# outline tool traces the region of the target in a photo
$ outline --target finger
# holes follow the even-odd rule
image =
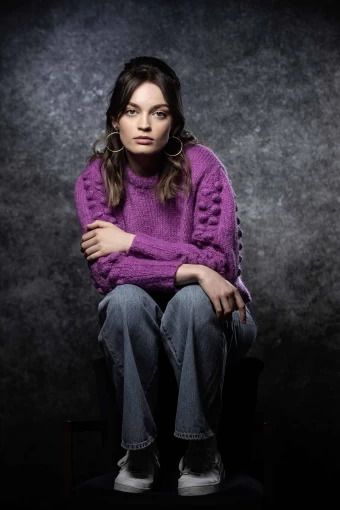
[[[212,300],[212,303],[215,309],[216,314],[218,319],[222,319],[223,315],[223,308],[222,306],[219,298],[214,298],[216,299]]]
[[[97,244],[95,240],[91,242],[87,242],[89,241],[82,243],[80,250],[81,252],[82,253],[86,255],[86,250],[89,248],[93,245],[93,246]]]
[[[85,250],[90,247],[99,244],[99,240],[95,237],[92,237],[92,238],[82,243],[82,246]]]
[[[95,231],[91,231],[87,233],[82,236],[82,242],[86,241],[96,236],[96,232]]]
[[[101,256],[101,252],[99,251],[97,251],[93,253],[88,256],[87,255],[87,260],[90,261],[94,260],[100,257]]]
[[[222,315],[223,320],[227,320],[231,316],[233,308],[227,296],[221,296],[220,299],[223,309],[223,317]]]
[[[231,294],[227,296],[228,302],[230,306],[231,311],[235,311],[233,310],[237,309],[235,298],[234,294]]]
[[[86,225],[87,228],[90,229],[96,228],[99,227],[99,224],[98,224],[100,220],[97,220],[91,223]]]
[[[97,251],[98,253],[100,252],[100,248],[98,244],[95,244],[85,249],[84,252],[86,256],[89,256],[96,253]]]
[[[238,310],[239,310],[240,318],[241,322],[245,324],[246,324],[246,311],[244,302],[241,296],[238,291],[235,291],[235,298]]]
[[[89,228],[91,229],[105,227],[109,225],[113,225],[109,222],[106,222],[102,220],[97,220],[89,224],[87,224],[87,228]]]

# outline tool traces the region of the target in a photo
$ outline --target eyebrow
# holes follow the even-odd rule
[[[166,107],[168,108],[170,107],[166,104],[157,104],[153,106],[149,109],[152,110],[156,108],[162,107]],[[137,104],[132,102],[129,102],[128,104],[135,107],[139,108],[141,107]]]

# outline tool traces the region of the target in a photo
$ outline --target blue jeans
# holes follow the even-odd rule
[[[122,418],[122,447],[126,449],[141,449],[153,442],[157,434],[154,416],[158,395],[158,352],[161,341],[172,366],[178,385],[178,396],[174,436],[184,439],[205,439],[216,434],[222,405],[222,393],[226,363],[244,356],[255,341],[257,333],[257,325],[246,306],[247,324],[241,323],[238,311],[232,312],[232,320],[222,321],[217,316],[212,302],[199,284],[184,285],[175,295],[159,295],[150,293],[135,285],[127,284],[118,286],[103,298],[98,307],[101,330],[98,338],[111,373]]]

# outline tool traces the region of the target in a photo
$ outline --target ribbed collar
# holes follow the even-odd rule
[[[125,168],[125,172],[126,178],[132,185],[138,188],[152,188],[157,182],[158,178],[158,174],[156,174],[152,176],[147,177],[143,177],[136,175],[128,164],[127,164]]]

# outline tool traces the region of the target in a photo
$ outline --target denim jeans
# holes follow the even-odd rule
[[[98,339],[110,370],[122,419],[122,447],[126,449],[139,449],[147,447],[156,437],[157,433],[154,416],[158,395],[158,351],[161,341],[173,369],[178,387],[178,396],[174,435],[179,438],[201,440],[216,434],[222,405],[222,393],[227,356],[228,362],[243,357],[254,343],[257,333],[257,324],[246,306],[246,324],[241,323],[238,310],[233,311],[231,320],[223,321],[217,317],[213,304],[199,284],[184,285],[176,294],[168,295],[150,293],[135,285],[126,284],[118,286],[103,298],[98,307],[99,319],[101,327]]]

